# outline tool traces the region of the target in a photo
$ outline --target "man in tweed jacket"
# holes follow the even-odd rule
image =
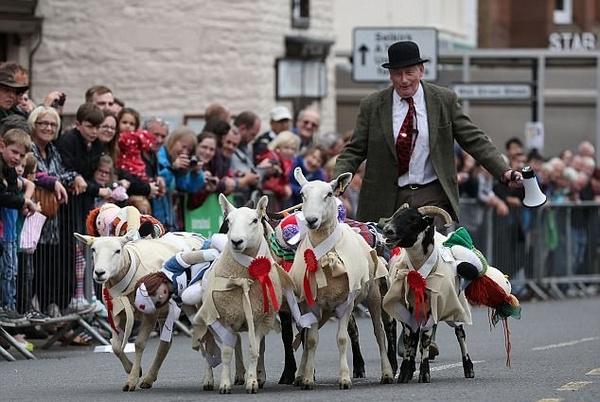
[[[512,171],[485,133],[465,115],[453,91],[422,81],[426,59],[421,59],[418,47],[413,41],[395,42],[388,50],[389,62],[381,66],[389,69],[392,86],[362,99],[352,139],[336,160],[335,176],[345,172],[355,172],[366,158],[366,171],[359,198],[357,219],[361,221],[377,221],[381,218],[391,216],[405,201],[415,208],[424,205],[435,205],[445,209],[457,220],[459,208],[457,178],[454,156],[454,140],[479,162],[495,177],[512,187],[521,186],[522,177],[519,172]],[[397,153],[397,136],[406,136],[404,121],[414,102],[412,129],[412,149],[407,171],[400,168]]]

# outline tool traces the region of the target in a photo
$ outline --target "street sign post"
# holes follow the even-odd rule
[[[522,99],[529,100],[532,96],[532,89],[530,84],[526,83],[483,83],[453,83],[449,85],[449,88],[453,90],[461,100],[511,100]]]
[[[367,28],[354,28],[353,33],[353,65],[352,74],[353,80],[361,82],[380,82],[389,80],[389,72],[380,65],[388,61],[387,49],[392,44],[398,41],[410,40],[418,44],[422,58],[431,60],[424,64],[425,68],[424,80],[435,81],[437,78],[437,61],[438,51],[437,30],[433,28]]]

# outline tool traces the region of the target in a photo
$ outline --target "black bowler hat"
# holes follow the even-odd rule
[[[393,44],[388,48],[388,63],[382,64],[382,67],[388,69],[395,69],[402,68],[424,63],[429,61],[429,59],[421,59],[418,46],[415,42],[409,41],[401,41]]]

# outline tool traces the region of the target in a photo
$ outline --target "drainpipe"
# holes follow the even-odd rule
[[[29,93],[32,94],[33,82],[33,59],[34,55],[39,48],[42,42],[42,38],[43,24],[41,24],[37,32],[37,41],[35,45],[29,54]],[[36,0],[33,9],[35,10],[37,9],[38,1]]]

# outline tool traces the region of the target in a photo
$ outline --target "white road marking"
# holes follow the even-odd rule
[[[596,375],[600,376],[600,368],[596,368],[594,369],[593,369],[586,373],[586,375]]]
[[[460,363],[447,364],[433,367],[430,368],[430,371],[439,371],[452,368],[461,367],[462,367],[462,362],[458,362]],[[484,361],[472,361],[473,364],[476,364],[486,362]]]
[[[560,402],[564,400],[560,398],[559,398],[546,398],[536,401],[539,402]]]
[[[546,350],[563,347],[570,346],[572,346],[580,343],[594,341],[599,339],[599,337],[589,337],[587,338],[582,338],[582,339],[565,342],[564,342],[542,346],[532,348],[533,351],[537,351]]]
[[[574,381],[567,383],[556,390],[560,391],[577,391],[588,385],[592,383],[592,381]]]

